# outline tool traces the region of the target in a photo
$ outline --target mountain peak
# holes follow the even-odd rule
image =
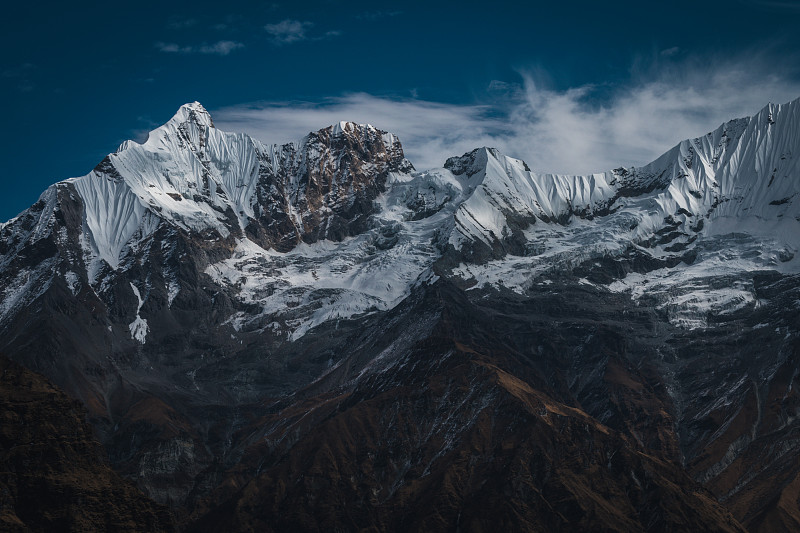
[[[339,135],[343,133],[352,133],[358,131],[370,130],[370,129],[374,130],[375,129],[372,125],[368,124],[359,124],[355,122],[351,121],[341,121],[331,126],[330,126],[332,135],[335,136]]]
[[[461,156],[449,157],[444,164],[444,168],[449,170],[455,175],[460,175],[465,174],[470,177],[484,169],[488,163],[490,157],[498,160],[505,157],[498,149],[490,147],[481,147],[473,150]],[[528,165],[522,162],[525,170],[529,170]]]
[[[214,127],[213,121],[210,114],[200,102],[194,100],[194,102],[183,104],[169,122],[179,124],[189,122],[193,122],[198,125],[210,127]]]

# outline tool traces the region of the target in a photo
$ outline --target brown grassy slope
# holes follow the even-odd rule
[[[94,439],[91,427],[84,421],[85,411],[80,403],[68,397],[42,377],[0,356],[0,531],[120,531],[174,531],[173,519],[165,508],[156,504],[109,468],[102,446]]]
[[[261,460],[261,474],[248,482],[243,476],[230,482],[239,489],[231,490],[191,527],[200,531],[394,531],[745,531],[730,513],[674,463],[651,454],[633,440],[601,424],[582,411],[559,402],[471,350],[445,341],[420,347],[405,364],[366,380],[350,394],[320,400],[319,407],[304,405],[308,412],[323,411],[324,415],[303,417],[283,434],[300,436],[282,452],[279,435],[269,435],[253,458]]]

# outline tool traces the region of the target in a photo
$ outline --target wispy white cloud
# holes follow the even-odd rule
[[[319,36],[315,37],[314,36],[314,40],[323,40],[341,36],[343,32],[339,30],[330,30]]]
[[[613,86],[587,85],[561,90],[550,89],[540,81],[544,75],[524,71],[520,73],[521,82],[493,81],[488,88],[489,101],[471,105],[460,105],[409,98],[391,98],[362,93],[346,94],[314,102],[264,102],[221,109],[214,113],[215,123],[224,129],[246,132],[269,143],[282,143],[341,120],[369,123],[398,134],[408,157],[418,169],[440,166],[447,157],[460,154],[481,146],[495,146],[508,155],[525,159],[534,170],[581,174],[601,171],[620,166],[642,165],[651,161],[683,139],[702,135],[730,119],[753,114],[769,102],[781,103],[800,97],[800,77],[789,57],[783,65],[771,64],[758,55],[726,60],[707,58],[683,59],[679,62],[652,61],[644,68],[640,62],[628,82]]]
[[[203,45],[199,47],[198,52],[205,54],[212,54],[225,56],[229,54],[233,51],[244,47],[244,43],[228,40],[222,40],[209,45]]]
[[[188,54],[193,52],[194,50],[192,46],[181,46],[176,43],[172,43],[162,42],[159,41],[154,44],[155,48],[162,52],[167,53],[177,53]]]
[[[411,99],[393,99],[379,97],[364,93],[353,93],[316,102],[265,102],[244,106],[223,108],[213,113],[215,124],[230,131],[243,131],[268,143],[281,143],[298,139],[306,134],[342,120],[370,123],[382,129],[393,131],[403,139],[407,155],[418,168],[440,166],[446,156],[464,152],[483,144],[491,144],[492,138],[488,131],[501,129],[505,125],[488,117],[492,110],[487,106],[462,106]]]
[[[189,54],[197,53],[201,54],[225,56],[230,54],[233,51],[244,47],[244,43],[228,40],[223,40],[210,44],[205,44],[194,46],[190,45],[182,46],[176,43],[156,42],[155,47],[160,51],[166,53]]]
[[[273,43],[279,46],[285,45],[307,40],[312,41],[320,41],[340,36],[342,32],[338,30],[330,30],[323,33],[314,35],[309,31],[314,27],[314,23],[307,21],[302,21],[287,19],[278,23],[265,25],[264,28],[270,36]]]
[[[314,24],[308,21],[302,21],[287,19],[277,23],[264,25],[264,28],[271,37],[274,43],[279,44],[288,44],[301,41],[307,39],[307,33]]]
[[[640,165],[648,163],[683,139],[702,135],[730,119],[754,114],[769,102],[782,103],[800,97],[800,73],[791,58],[786,57],[784,62],[769,61],[759,53],[733,58],[689,57],[678,62],[664,62],[657,60],[646,67],[640,65],[628,83],[611,88],[587,85],[563,91],[550,90],[538,83],[534,75],[523,73],[521,96],[512,104],[508,114],[513,134],[502,139],[509,150],[528,160],[531,165],[543,170],[576,173],[596,172],[620,165]]]

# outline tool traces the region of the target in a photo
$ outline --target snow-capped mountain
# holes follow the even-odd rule
[[[715,270],[772,268],[786,273],[798,270],[794,256],[800,245],[800,202],[793,201],[800,191],[794,133],[800,107],[794,103],[782,106],[770,105],[753,118],[731,121],[705,136],[683,142],[647,166],[581,176],[532,173],[527,164],[486,147],[446,161],[444,168],[414,173],[396,137],[369,126],[344,123],[313,133],[299,143],[267,146],[245,135],[217,131],[207,111],[198,103],[184,105],[170,122],[152,132],[144,144],[127,141],[86,176],[58,183],[46,191],[35,207],[3,225],[4,263],[13,262],[22,248],[59,233],[56,243],[76,237],[81,247],[67,251],[62,278],[73,293],[81,286],[102,287],[154,241],[158,230],[200,236],[214,253],[204,271],[244,303],[262,306],[263,313],[242,312],[228,318],[235,328],[271,325],[294,338],[323,321],[395,306],[441,254],[452,248],[461,263],[454,273],[465,279],[523,290],[555,265],[573,267],[589,260],[641,253],[659,265],[694,264],[690,276],[697,277],[711,260]],[[52,279],[50,263],[41,263],[38,270],[6,268],[16,275],[5,287],[2,319],[33,300]],[[283,309],[310,305],[317,310],[310,319],[295,311],[287,324],[270,320]],[[170,306],[181,288],[177,272],[162,272]],[[734,234],[749,235],[749,245],[726,249],[719,261],[719,242]],[[63,221],[66,197],[79,205],[75,221]],[[640,280],[635,276],[621,278],[611,289],[630,290]],[[134,282],[129,290],[144,304]],[[161,241],[162,253],[169,253],[169,242]],[[325,289],[327,296],[320,302],[317,289]],[[674,269],[658,273],[676,278]],[[144,343],[144,324],[136,330]],[[744,256],[730,262],[730,253]]]
[[[702,325],[707,311],[756,304],[749,286],[726,287],[703,285],[706,279],[766,269],[789,274],[800,271],[800,200],[799,170],[797,152],[798,101],[785,105],[769,105],[753,118],[733,120],[702,137],[685,141],[643,168],[618,169],[588,176],[563,176],[530,172],[525,163],[485,149],[448,161],[446,166],[471,176],[480,186],[456,213],[456,230],[449,238],[455,249],[472,248],[483,260],[480,265],[462,264],[457,272],[480,283],[502,285],[521,292],[554,268],[569,270],[581,264],[598,261],[596,269],[590,266],[586,277],[602,279],[609,288],[642,296],[641,285],[649,282],[647,296],[657,296],[670,311],[672,321],[689,327]],[[609,274],[609,260],[614,264]]]
[[[221,132],[200,103],[187,104],[143,143],[126,142],[87,175],[56,183],[30,208],[0,227],[0,350],[56,382],[85,403],[116,467],[158,500],[176,505],[238,501],[263,493],[287,460],[312,465],[316,448],[304,443],[332,417],[392,389],[432,394],[430,410],[390,401],[381,407],[414,418],[416,443],[374,440],[398,419],[369,418],[377,434],[359,435],[367,447],[397,445],[412,451],[389,458],[394,466],[374,473],[370,487],[386,501],[400,496],[459,449],[490,406],[518,420],[502,398],[511,395],[536,417],[532,402],[577,424],[590,424],[600,447],[626,446],[625,468],[666,481],[658,487],[704,484],[743,521],[782,510],[741,496],[750,490],[777,495],[765,472],[781,467],[800,474],[800,455],[794,451],[794,381],[797,375],[800,256],[800,99],[785,105],[769,105],[753,117],[733,120],[704,136],[684,141],[645,167],[616,169],[586,176],[540,174],[524,162],[484,147],[446,161],[442,168],[415,171],[396,136],[367,125],[342,122],[289,144],[268,146],[243,134]],[[465,378],[472,388],[436,388],[443,371]],[[721,517],[716,501],[700,499],[690,505],[701,516]],[[655,453],[671,470],[633,458],[639,453]],[[643,516],[652,511],[645,497],[625,501]],[[634,473],[621,491],[648,493]],[[238,495],[225,488],[250,482],[255,489]],[[783,451],[764,451],[761,441],[780,441]],[[391,527],[387,517],[358,526]]]

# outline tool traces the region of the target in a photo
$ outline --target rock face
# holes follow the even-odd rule
[[[266,146],[244,135],[220,132],[200,104],[188,104],[142,144],[127,142],[86,176],[54,184],[32,208],[0,227],[0,350],[51,379],[84,403],[114,468],[153,498],[180,510],[186,527],[197,530],[440,529],[588,530],[796,530],[800,525],[795,486],[800,472],[796,390],[800,337],[800,110],[800,100],[724,124],[705,136],[683,142],[647,166],[582,176],[541,174],[489,147],[448,159],[442,168],[415,172],[396,137],[367,125],[340,123],[283,146]]]
[[[403,156],[402,148],[396,136],[365,126],[344,122],[308,135],[300,146],[286,145],[266,156],[257,185],[254,212],[256,223],[246,227],[248,237],[264,248],[273,248],[279,251],[288,251],[300,242],[314,243],[320,240],[342,241],[346,237],[360,234],[369,229],[369,218],[377,211],[373,203],[384,190],[389,172],[409,173],[414,168]]]
[[[82,406],[51,385],[46,379],[2,357],[0,361],[0,414],[2,421],[0,428],[0,526],[3,531],[173,531],[176,527],[168,510],[150,500],[130,483],[111,470],[101,445],[93,438],[92,429],[84,420],[85,412]]]

